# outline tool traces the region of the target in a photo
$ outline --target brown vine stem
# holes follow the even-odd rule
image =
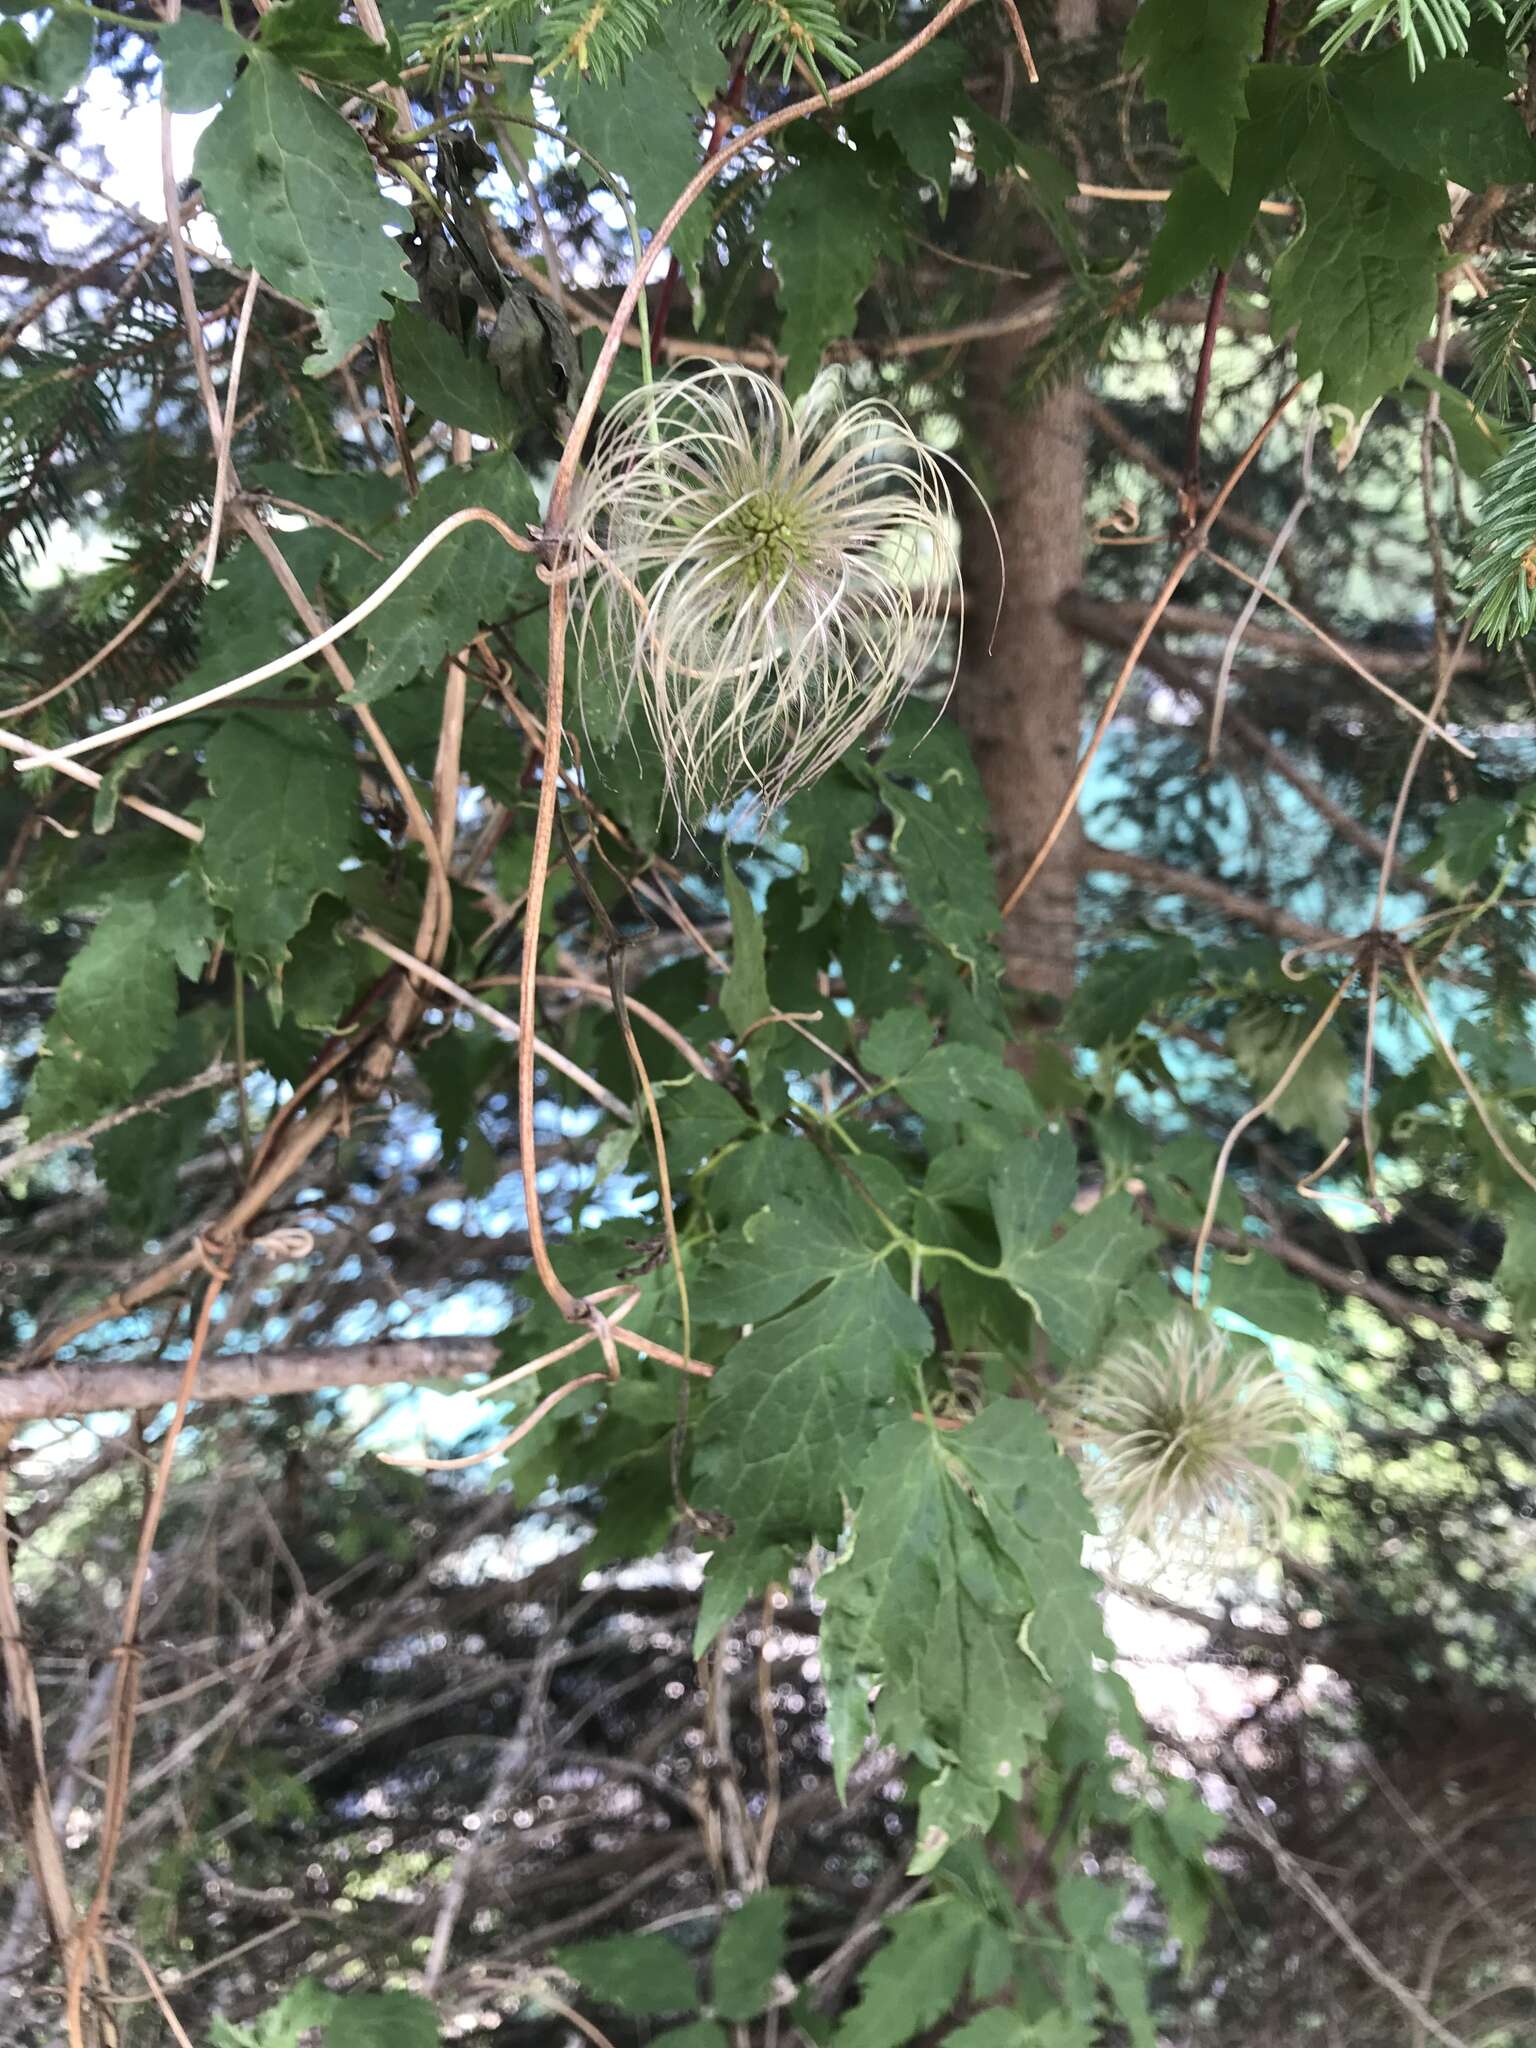
[[[547,2006],[562,2017],[591,2043],[594,2048],[614,2048],[614,2044],[597,2026],[546,1986],[541,1986],[537,1994],[539,2003]]]
[[[539,1194],[534,1122],[536,987],[541,925],[559,790],[559,755],[562,742],[568,599],[565,579],[557,575],[550,584],[548,664],[545,725],[546,737],[525,911],[518,1016],[518,1121],[520,1160],[531,1259],[541,1284],[562,1315],[572,1323],[585,1320],[590,1307],[570,1292],[556,1274],[546,1244]],[[567,451],[576,446],[581,433],[574,429]]]
[[[369,925],[354,926],[356,936],[370,947],[490,1025],[499,1034],[513,1041],[519,1040],[522,1026],[438,969],[397,945]],[[632,1108],[552,1046],[537,1038],[533,1048],[537,1055],[622,1122],[633,1123],[636,1117]]]
[[[1181,498],[1193,517],[1198,500],[1200,461],[1204,414],[1207,404],[1215,350],[1229,285],[1229,273],[1225,269],[1217,271],[1209,300],[1187,425]]]
[[[111,1735],[101,1829],[96,1886],[87,1911],[73,1932],[66,1987],[65,2018],[70,2048],[85,2048],[82,2014],[85,1980],[106,1912],[128,1802],[135,1735],[139,1666],[137,1637],[143,1600],[155,1540],[169,1485],[172,1459],[181,1433],[216,1306],[227,1280],[227,1269],[212,1268],[199,1307],[173,1413],[165,1431],[141,1525],[133,1569],[123,1603],[117,1651],[117,1667],[109,1720]]]
[[[414,498],[419,494],[420,486],[397,381],[387,323],[381,321],[375,329],[375,350],[382,390],[400,465],[401,474],[410,496]]]
[[[211,582],[214,573],[231,478],[233,439],[237,420],[239,391],[250,327],[261,280],[258,272],[253,270],[248,279],[241,306],[228,376],[221,431],[218,441],[212,512],[201,577],[205,586]]]
[[[47,749],[38,747],[0,729],[0,750],[16,756],[19,769],[47,767],[92,790],[100,789],[104,779],[98,772],[81,767],[77,762],[57,756]],[[148,818],[193,844],[202,843],[203,828],[147,800],[126,792],[118,799],[124,807]]]
[[[196,2048],[181,2024],[150,1964],[136,1945],[120,1936],[110,1937],[113,1946],[123,1948],[138,1969],[146,1984],[148,1995],[158,2009],[178,2048]]]
[[[572,1394],[588,1386],[611,1381],[611,1374],[604,1370],[577,1375],[543,1398],[513,1430],[494,1444],[478,1452],[450,1458],[417,1457],[401,1454],[379,1454],[381,1463],[409,1470],[443,1472],[465,1470],[482,1464],[500,1455],[525,1438],[556,1407]]]
[[[709,1378],[714,1376],[714,1367],[706,1362],[688,1357],[646,1335],[632,1331],[626,1327],[614,1324],[608,1333],[614,1342],[692,1377]]]
[[[1184,545],[1147,612],[1125,656],[1066,795],[1039,849],[1002,903],[1002,915],[1007,916],[1033,885],[1077,806],[1090,771],[1144,651],[1154,635],[1160,621],[1197,558],[1204,551],[1210,533],[1235,488],[1303,386],[1298,380],[1281,397],[1248,445]]]
[[[45,1730],[34,1668],[27,1644],[13,1580],[11,1526],[8,1518],[0,1523],[0,1672],[5,1682],[9,1753],[6,1807],[22,1844],[52,1943],[62,1963],[68,1960],[76,1921],[59,1836],[54,1824],[48,1780]],[[0,1425],[0,1514],[4,1514],[10,1479],[8,1448],[18,1424]]]
[[[1017,4],[1015,0],[999,0],[1012,30],[1030,85],[1040,84],[1040,76]]]
[[[708,162],[718,154],[727,136],[732,115],[738,108],[746,74],[746,63],[744,55],[734,67],[724,94],[716,103],[704,152],[704,162]],[[675,253],[671,256],[651,324],[651,359],[653,371],[660,357],[662,345],[676,292],[682,277],[681,263]]]

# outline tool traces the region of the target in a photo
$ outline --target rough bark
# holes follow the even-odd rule
[[[1000,886],[1010,888],[1043,842],[1067,793],[1079,754],[1083,721],[1083,641],[1057,608],[1082,580],[1087,419],[1082,385],[1068,384],[1023,413],[1009,399],[1028,346],[1028,337],[1001,335],[972,344],[966,355],[967,424],[997,535],[977,505],[962,509],[962,553],[966,598],[966,646],[954,707],[970,739],[992,813]],[[1008,978],[1016,989],[1064,1001],[1075,980],[1082,834],[1074,818],[1032,888],[1009,917],[1003,937]],[[1086,38],[1096,27],[1098,0],[1058,0],[1055,20],[1063,40]],[[997,311],[1021,288],[1004,286]]]
[[[994,454],[989,496],[1007,571],[1003,583],[990,530],[976,512],[967,516],[963,542],[967,605],[967,648],[955,706],[970,739],[991,811],[1000,887],[1011,887],[1042,843],[1070,786],[1081,743],[1083,642],[1056,609],[1081,578],[1085,418],[1080,387],[1055,392],[1026,417],[1011,411],[1006,400],[1022,352],[1008,339],[973,349],[969,362],[970,418],[979,443]],[[1078,891],[1082,857],[1082,830],[1073,818],[1031,890],[1008,918],[1002,941],[1009,980],[1017,988],[1064,1001],[1075,979]]]

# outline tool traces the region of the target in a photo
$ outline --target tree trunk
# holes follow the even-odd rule
[[[966,518],[963,535],[968,640],[955,705],[971,742],[992,815],[999,882],[1004,893],[1014,885],[1046,837],[1070,786],[1080,750],[1083,706],[1082,640],[1058,615],[1057,606],[1082,578],[1085,418],[1080,386],[1053,393],[1025,417],[1009,409],[1006,395],[1022,352],[1009,336],[978,346],[970,360],[970,418],[980,446],[994,452],[989,494],[1007,573],[1002,577],[992,534],[979,510]],[[1082,831],[1074,816],[1035,882],[1007,920],[1002,940],[1008,978],[1015,988],[1064,1002],[1075,982],[1078,889],[1082,860]]]
[[[1058,614],[1060,600],[1079,586],[1082,572],[1087,423],[1083,388],[1074,382],[1022,413],[1008,396],[1030,344],[1022,336],[1004,335],[971,346],[966,358],[967,416],[982,489],[996,523],[997,536],[978,505],[961,508],[967,639],[954,707],[971,743],[991,810],[1000,889],[1010,890],[1046,838],[1070,787],[1083,737],[1083,642]],[[1002,940],[1008,978],[1016,989],[1046,998],[1046,1014],[1069,996],[1075,979],[1082,833],[1074,816],[1029,892],[1008,918]],[[1057,0],[1057,29],[1064,41],[1087,37],[1097,26],[1097,0]],[[1049,244],[1033,239],[1025,254],[1043,255]]]

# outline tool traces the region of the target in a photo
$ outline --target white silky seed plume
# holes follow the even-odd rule
[[[1237,1345],[1208,1319],[1185,1312],[1144,1342],[1126,1342],[1111,1352],[1089,1376],[1061,1390],[1062,1434],[1081,1450],[1085,1489],[1110,1522],[1106,1533],[1124,1540],[1192,1551],[1254,1535],[1262,1541],[1275,1537],[1296,1501],[1298,1458],[1307,1420],[1301,1403],[1262,1347]]]
[[[598,666],[612,674],[626,707],[638,707],[659,750],[672,797],[691,819],[750,790],[771,810],[816,779],[865,731],[888,717],[940,654],[957,576],[953,510],[941,463],[890,405],[872,398],[848,403],[840,376],[824,374],[796,406],[764,376],[732,365],[671,377],[627,395],[610,413],[573,503],[564,556],[572,568],[579,685],[590,689]]]

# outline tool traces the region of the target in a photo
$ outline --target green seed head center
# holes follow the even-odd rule
[[[749,592],[764,591],[779,583],[797,567],[807,567],[810,554],[804,519],[798,508],[768,490],[752,491],[720,524],[721,535],[731,546],[736,576]]]

